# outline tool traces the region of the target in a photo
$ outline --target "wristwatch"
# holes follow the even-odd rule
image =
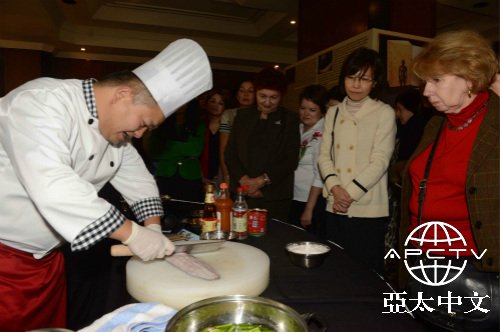
[[[265,185],[267,185],[271,184],[271,181],[268,175],[266,174],[268,173],[263,173],[262,175]]]

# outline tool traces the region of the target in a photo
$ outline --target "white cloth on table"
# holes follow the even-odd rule
[[[168,322],[175,314],[177,310],[162,304],[153,302],[148,303],[136,303],[127,305],[119,308],[112,312],[107,314],[93,322],[92,324],[78,331],[79,332],[164,332]]]

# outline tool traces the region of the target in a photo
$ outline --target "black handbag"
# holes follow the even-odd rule
[[[418,309],[412,312],[415,316],[431,324],[450,331],[499,331],[500,296],[499,291],[499,273],[486,272],[478,271],[472,262],[468,261],[465,268],[455,280],[443,286],[429,286],[411,278],[407,285],[407,299],[417,299],[419,291],[424,299],[432,298],[432,301],[425,301],[426,305],[435,310],[431,312],[427,310],[422,311]],[[445,277],[445,273],[449,272],[446,278],[451,279],[460,271],[455,270],[437,269],[437,278],[441,279]],[[412,306],[417,302],[407,300],[408,309],[413,310]],[[444,303],[452,303],[448,305],[437,305],[440,297]],[[462,265],[461,259],[457,259],[453,265],[458,266]]]
[[[434,299],[430,301],[425,301],[426,308],[412,310],[411,306],[414,301],[408,301],[409,310],[418,318],[443,329],[453,331],[499,331],[500,296],[499,285],[499,272],[483,272],[478,270],[470,258],[463,257],[450,260],[453,266],[463,266],[464,260],[468,260],[463,271],[452,269],[436,269],[437,278],[434,280],[451,280],[459,273],[458,277],[450,283],[440,286],[430,286],[410,277],[406,288],[407,294],[407,299],[418,299],[420,294],[423,299]],[[444,123],[443,119],[427,161],[423,178],[420,183],[420,189],[418,199],[418,223],[420,226],[423,203],[425,196],[427,179],[439,136]],[[418,265],[429,265],[433,262],[427,258],[419,259]],[[415,273],[418,278],[424,281],[425,277],[417,268]],[[445,303],[439,304],[439,298]]]

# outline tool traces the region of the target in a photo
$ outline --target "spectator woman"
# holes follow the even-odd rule
[[[225,101],[222,93],[217,90],[211,90],[207,96],[205,112],[206,122],[206,131],[205,144],[201,159],[203,175],[205,180],[215,182],[221,182],[219,157],[220,137],[220,131],[221,117],[225,108]]]
[[[294,193],[289,222],[323,236],[319,226],[323,224],[323,220],[325,205],[325,201],[321,194],[323,185],[317,164],[324,123],[324,116],[327,110],[328,96],[327,90],[322,85],[309,85],[303,89],[299,97],[300,105],[299,111],[301,142],[299,157],[299,165],[295,171],[294,182]]]
[[[420,237],[424,241],[410,241],[408,248],[420,249],[425,254],[442,257],[441,262],[455,266],[463,266],[462,270],[435,269],[437,274],[432,277],[438,280],[445,278],[454,281],[438,286],[426,286],[413,278],[409,279],[407,291],[411,298],[419,294],[424,298],[446,296],[451,292],[454,299],[476,296],[482,310],[477,310],[474,300],[453,301],[445,309],[430,301],[426,304],[433,309],[432,314],[415,310],[416,315],[435,325],[462,331],[493,331],[498,329],[500,306],[498,275],[499,269],[500,206],[499,149],[499,100],[497,95],[488,91],[498,69],[498,60],[487,41],[475,32],[463,30],[444,33],[432,40],[414,60],[414,73],[426,82],[423,94],[441,115],[430,119],[419,144],[407,165],[403,178],[401,214],[400,251],[404,250],[406,238],[413,232],[413,237]],[[428,232],[419,231],[436,221],[443,222],[442,226],[433,228]],[[419,265],[437,264],[434,260],[422,257],[418,261]],[[463,241],[457,240],[451,244],[448,239],[457,237],[460,233]],[[402,274],[400,286],[405,286],[407,274]],[[423,277],[418,270],[414,270],[417,277]],[[476,258],[471,252],[477,253],[481,258]]]
[[[280,106],[280,101],[286,90],[286,79],[283,73],[271,68],[266,68],[257,74],[254,84],[256,93],[256,106],[239,110],[235,119],[225,154],[226,163],[229,171],[231,191],[235,192],[238,186],[249,185],[247,202],[250,208],[262,208],[267,209],[270,217],[284,221],[288,219],[293,192],[293,186],[294,172],[297,167],[300,143],[299,122],[298,115]]]
[[[154,164],[154,173],[161,195],[168,195],[176,199],[179,199],[198,202],[203,201],[203,196],[202,173],[200,159],[205,142],[206,127],[204,122],[201,118],[197,99],[179,108],[176,112],[169,116],[163,124],[152,133],[147,143],[150,158]]]
[[[342,103],[329,109],[326,116],[322,142],[320,147],[319,166],[325,183],[322,194],[327,197],[326,220],[327,237],[342,246],[351,256],[382,274],[384,267],[384,240],[389,214],[387,171],[394,148],[396,131],[395,114],[391,106],[372,98],[376,88],[384,83],[384,66],[377,52],[366,48],[359,48],[350,54],[343,64],[340,77],[341,86],[346,95]]]
[[[221,119],[220,126],[220,147],[219,152],[220,158],[220,162],[223,178],[225,182],[229,182],[229,173],[226,166],[224,154],[231,131],[234,119],[237,113],[239,108],[247,108],[253,105],[255,101],[255,97],[254,86],[253,82],[249,80],[244,80],[239,84],[238,90],[236,94],[236,99],[239,105],[235,108],[227,109],[223,112]]]

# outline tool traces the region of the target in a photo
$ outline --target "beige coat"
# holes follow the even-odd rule
[[[352,114],[346,110],[346,99],[340,104],[329,109],[325,119],[325,124],[318,162],[322,178],[326,179],[323,194],[328,200],[327,211],[332,212],[332,207],[334,200],[331,192],[332,186],[339,185],[346,189],[350,196],[354,201],[348,210],[347,215],[351,217],[384,217],[389,215],[389,209],[387,185],[387,170],[394,149],[396,132],[395,111],[385,103],[368,98],[356,113]],[[338,113],[334,128],[334,119],[338,107]],[[333,131],[334,133],[334,140],[332,148]]]

